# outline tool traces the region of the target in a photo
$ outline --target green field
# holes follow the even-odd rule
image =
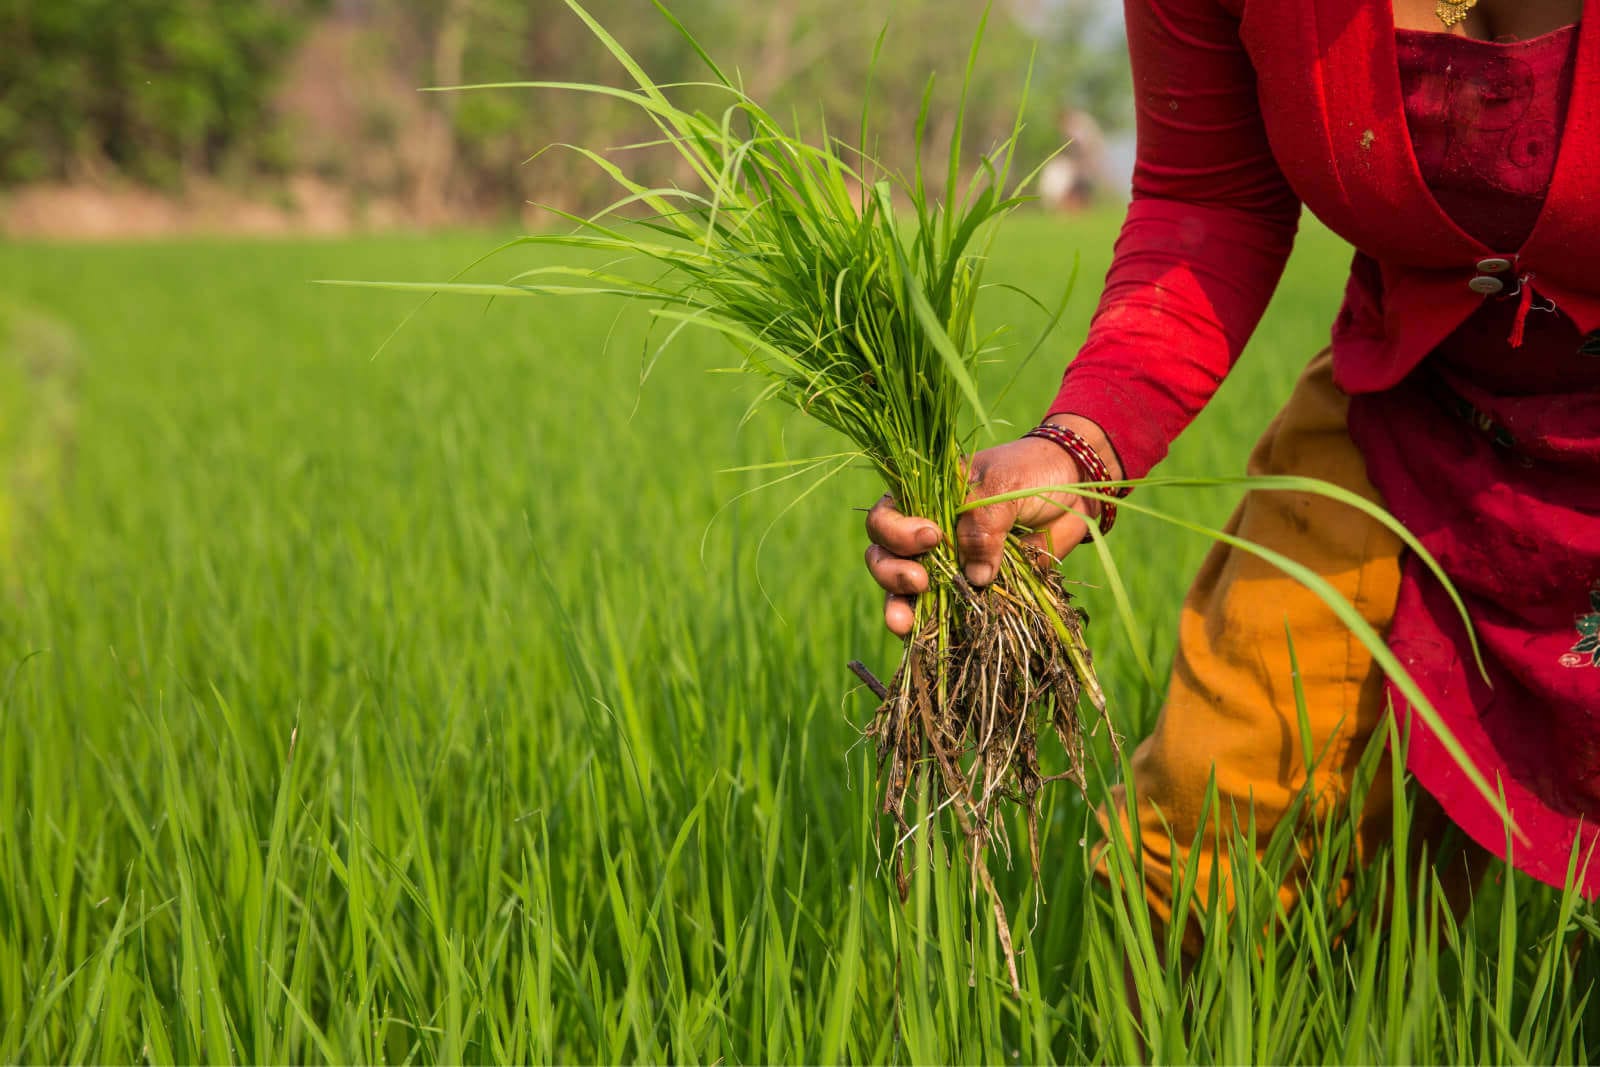
[[[685,334],[640,386],[645,320],[606,303],[437,300],[374,354],[414,301],[403,295],[312,287],[313,277],[443,279],[494,243],[494,234],[333,242],[0,247],[0,432],[5,490],[0,656],[0,1061],[1126,1061],[1146,1049],[1163,1061],[1592,1061],[1600,1036],[1591,990],[1600,970],[1589,911],[1497,871],[1460,927],[1412,891],[1387,915],[1373,905],[1339,938],[1329,904],[1273,922],[1265,882],[1189,975],[1155,970],[1142,913],[1088,877],[1089,806],[1063,785],[1048,804],[1042,901],[1019,866],[1001,878],[1023,949],[1024,996],[1013,1001],[982,908],[967,904],[962,870],[925,865],[904,908],[880,859],[890,839],[875,818],[871,752],[858,736],[873,703],[844,667],[857,656],[887,675],[898,655],[861,564],[861,511],[880,491],[854,471],[807,495],[800,479],[752,493],[772,473],[725,470],[838,450],[799,416],[765,409],[740,425],[757,383],[707,372],[737,360],[719,341]],[[1240,473],[1250,444],[1328,334],[1349,252],[1323,231],[1310,231],[1244,364],[1163,469],[1176,475]],[[999,413],[1020,425],[1036,418],[1087,323],[1116,227],[1110,216],[1071,222],[1018,220],[1002,241],[992,279],[1057,290],[1081,249],[1084,275],[1057,346],[1028,370]],[[1131,514],[1113,536],[1148,652],[1163,671],[1183,590],[1207,545]],[[1118,724],[1137,738],[1159,705],[1103,590],[1086,588],[1092,635]],[[1235,494],[1153,489],[1147,499],[1220,524]],[[1122,955],[1135,957],[1144,1011],[1127,1011]],[[996,297],[990,317],[1036,326],[1021,303]],[[1093,587],[1102,576],[1087,552],[1067,569]],[[1381,864],[1364,900],[1405,867]],[[527,256],[482,271],[502,278]]]

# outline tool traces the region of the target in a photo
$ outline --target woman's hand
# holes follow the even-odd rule
[[[1087,532],[1083,513],[1098,515],[1099,503],[1060,493],[1025,497],[970,510],[959,518],[956,533],[958,554],[967,580],[976,587],[987,586],[998,571],[1006,536],[1017,525],[1034,531],[1025,538],[1059,560],[1080,543]],[[915,559],[940,543],[943,537],[938,527],[928,519],[901,514],[887,494],[869,511],[865,525],[871,542],[865,558],[873,578],[887,593],[884,611],[886,627],[898,636],[907,636],[913,627],[915,597],[928,589],[928,573]],[[1025,438],[981,451],[970,460],[970,500],[1086,480],[1075,461],[1057,444],[1036,438]],[[1086,419],[1063,415],[1048,420],[1081,433],[1107,463],[1114,479],[1122,477],[1111,448],[1098,427]]]

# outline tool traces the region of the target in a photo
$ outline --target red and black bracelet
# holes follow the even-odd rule
[[[1109,470],[1102,458],[1081,434],[1061,426],[1045,423],[1027,432],[1024,436],[1048,440],[1060,447],[1072,457],[1087,482],[1108,482],[1112,480]],[[1108,534],[1115,523],[1117,512],[1116,504],[1110,500],[1102,500],[1097,525],[1102,536]],[[1104,490],[1119,499],[1127,496],[1130,491],[1128,487]],[[1083,541],[1093,540],[1087,533]]]

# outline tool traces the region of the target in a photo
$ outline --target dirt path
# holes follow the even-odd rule
[[[278,192],[265,192],[253,197],[204,179],[191,180],[180,197],[134,186],[48,185],[28,186],[0,193],[0,237],[22,239],[100,240],[214,234],[265,236],[296,234],[331,235],[405,227],[416,223],[396,202],[357,201],[347,191],[310,175],[289,179]]]

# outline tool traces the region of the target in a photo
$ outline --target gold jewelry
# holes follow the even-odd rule
[[[1447,29],[1453,27],[1467,18],[1470,11],[1479,0],[1437,0],[1435,11],[1436,16]]]

